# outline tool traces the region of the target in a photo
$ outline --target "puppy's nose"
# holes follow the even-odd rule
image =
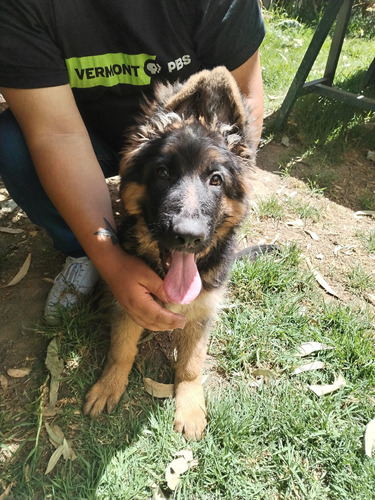
[[[174,238],[177,243],[182,246],[187,246],[193,248],[200,245],[205,240],[206,234],[205,229],[202,225],[201,221],[194,219],[189,219],[186,218],[175,221],[173,226],[173,230]]]

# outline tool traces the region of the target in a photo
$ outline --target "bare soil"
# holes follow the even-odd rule
[[[285,222],[296,220],[296,215],[292,212],[281,220],[259,217],[253,208],[247,244],[276,240],[281,244],[295,242],[338,295],[339,299],[327,295],[327,299],[370,308],[375,312],[375,306],[366,300],[362,293],[354,293],[348,288],[347,273],[352,266],[359,265],[375,280],[375,254],[367,251],[357,234],[368,234],[371,229],[375,229],[375,218],[363,216],[358,218],[353,214],[359,209],[358,198],[364,190],[375,191],[375,163],[366,158],[366,151],[351,151],[342,163],[336,166],[334,185],[322,196],[314,195],[302,180],[310,167],[301,161],[293,170],[293,176],[282,178],[279,169],[281,159],[288,155],[292,158],[294,154],[293,143],[288,148],[272,140],[260,150],[256,169],[254,173],[254,189],[253,200],[257,202],[274,194],[282,202],[289,198],[299,199],[319,210],[320,218],[315,222],[306,220],[303,227],[288,226]],[[0,184],[1,206],[1,217],[0,226],[23,231],[16,234],[0,232],[1,242],[0,258],[1,272],[1,312],[0,320],[1,336],[0,349],[1,369],[0,374],[1,390],[6,397],[2,400],[9,411],[15,410],[32,395],[47,372],[44,363],[47,339],[38,332],[38,324],[42,325],[44,304],[53,279],[58,274],[64,261],[64,256],[55,252],[49,239],[43,230],[33,225],[17,206],[11,213],[4,208],[9,200],[4,186]],[[5,287],[17,273],[30,253],[31,265],[25,277],[17,285]],[[7,373],[8,368],[31,368],[30,375],[19,379],[10,377]],[[117,181],[111,180],[110,187],[115,204]],[[320,238],[316,241],[306,230],[312,231]]]

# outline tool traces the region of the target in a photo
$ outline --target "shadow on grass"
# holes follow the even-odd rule
[[[123,485],[117,483],[130,474],[136,475],[136,455],[142,456],[142,441],[165,404],[145,393],[142,380],[143,372],[147,375],[156,374],[146,367],[149,359],[156,360],[164,378],[170,376],[161,356],[151,352],[156,347],[151,341],[142,346],[142,352],[131,372],[127,390],[113,413],[109,414],[104,413],[94,420],[82,415],[82,410],[85,394],[101,373],[109,346],[109,327],[104,320],[96,315],[90,318],[87,306],[80,310],[78,306],[75,316],[63,318],[63,327],[54,329],[45,327],[44,335],[49,338],[58,337],[60,341],[60,356],[64,358],[65,365],[58,391],[57,413],[51,416],[42,416],[42,409],[48,402],[49,387],[48,369],[44,370],[28,396],[31,403],[23,408],[1,412],[1,436],[2,448],[17,443],[18,449],[11,460],[1,462],[2,488],[12,484],[9,498],[20,499],[59,498],[92,499],[100,497],[111,498],[111,483],[116,484],[116,491],[122,491],[126,499],[145,492],[145,482],[136,477],[128,478]],[[46,422],[51,426],[58,425],[78,456],[74,461],[66,460],[61,456],[52,471],[46,476],[45,472],[55,448],[50,442],[45,426]],[[172,433],[173,421],[173,405],[169,403],[170,413],[168,422]],[[37,327],[40,334],[42,325]]]
[[[375,180],[373,163],[367,159],[367,152],[375,149],[375,114],[346,104],[346,103],[311,94],[298,99],[283,129],[277,132],[274,128],[275,112],[266,119],[264,136],[273,136],[278,143],[284,135],[291,139],[291,144],[283,156],[283,161],[292,165],[287,173],[304,181],[312,188],[324,192],[325,196],[336,202],[355,210],[364,209],[375,209]],[[336,83],[341,89],[360,94],[365,70],[356,72],[344,81]],[[375,85],[365,89],[363,94],[371,98],[375,98]],[[353,186],[352,190],[347,189],[349,185]],[[299,159],[293,164],[293,158]]]

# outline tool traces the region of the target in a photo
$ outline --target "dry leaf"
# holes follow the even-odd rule
[[[375,444],[375,419],[372,419],[367,425],[365,431],[365,453],[368,457],[372,458],[372,451]]]
[[[8,388],[8,380],[4,375],[0,375],[0,385],[4,390]]]
[[[25,367],[21,368],[15,369],[8,369],[7,372],[8,375],[13,378],[21,378],[25,377],[29,375],[31,371],[31,368]]]
[[[341,250],[344,250],[345,248],[344,254],[348,256],[349,256],[353,255],[354,251],[352,250],[356,248],[356,245],[349,245],[351,244],[347,245]]]
[[[3,446],[0,450],[0,463],[2,463],[10,461],[21,445],[18,443],[9,443],[9,445],[7,445]],[[0,480],[0,486],[1,484],[1,478]]]
[[[348,244],[350,245],[345,245],[345,247],[341,245],[336,246],[334,250],[334,254],[337,256],[340,251],[349,256],[353,255],[353,249],[357,248],[356,247],[356,245],[354,245]]]
[[[318,241],[319,241],[319,238],[317,234],[310,230],[306,229],[305,228],[305,233],[307,233],[313,240]]]
[[[341,249],[342,251],[343,246],[341,245],[337,245],[334,249],[334,255],[336,255],[337,256],[340,251]]]
[[[54,407],[49,407],[49,406],[47,407],[43,407],[42,410],[42,416],[47,418],[50,417],[54,417],[62,411],[58,408]]]
[[[45,364],[48,369],[53,377],[59,377],[59,376],[64,368],[64,363],[63,359],[59,357],[58,352],[58,338],[54,337],[47,347],[47,352],[45,362]]]
[[[24,232],[24,230],[22,229],[17,229],[5,227],[0,227],[0,232],[2,232],[12,234],[19,234]]]
[[[331,295],[337,297],[335,298],[339,298],[338,294],[336,293],[323,277],[323,276],[314,269],[312,269],[313,275],[314,273],[315,278],[321,287],[325,289],[325,291]]]
[[[312,272],[316,280],[322,288],[324,288],[327,293],[336,297],[336,298],[340,298],[339,297],[338,295],[326,281],[320,273],[314,268],[312,264],[308,258],[304,259],[306,260],[308,266]]]
[[[76,460],[77,456],[72,447],[70,441],[66,441],[64,438],[64,448],[63,455],[66,460],[72,460],[72,461]]]
[[[167,466],[165,477],[167,482],[168,487],[173,491],[174,491],[179,483],[180,479],[180,475],[187,471],[189,467],[187,461],[182,457],[175,459]]]
[[[63,444],[64,438],[64,434],[59,426],[56,424],[51,427],[48,423],[49,422],[45,422],[45,426],[50,439],[51,443],[56,448]]]
[[[153,492],[152,497],[151,496],[150,500],[167,500],[168,497],[164,495],[163,491],[161,490],[160,486],[155,483],[154,482],[151,486],[151,488]]]
[[[259,206],[255,200],[251,200],[249,204],[250,204],[251,209],[257,213],[259,212]]]
[[[173,492],[179,484],[181,474],[185,472],[191,467],[197,465],[197,461],[193,459],[193,455],[191,450],[182,450],[175,453],[175,459],[168,465],[166,469],[165,476],[168,486]]]
[[[44,411],[45,416],[47,413],[52,411],[57,401],[59,385],[59,377],[61,373],[64,368],[64,360],[58,356],[58,350],[57,337],[55,337],[48,346],[46,355],[45,364],[51,374],[50,384],[49,399],[49,407]]]
[[[75,453],[70,446],[68,442],[64,436],[63,443],[63,456],[65,460],[74,460],[76,459],[76,455]]]
[[[56,449],[49,460],[45,474],[47,474],[53,470],[61,456],[66,460],[75,460],[77,457],[69,441],[67,441],[62,431],[58,425],[50,426],[46,421],[45,426],[51,442]]]
[[[249,387],[258,388],[262,387],[263,384],[268,382],[277,378],[277,375],[271,370],[263,368],[259,368],[252,371],[252,375],[254,378],[258,378],[258,380],[254,380],[248,383]]]
[[[47,278],[42,278],[42,280],[48,282],[48,283],[52,283],[52,284],[54,283],[54,279],[46,277]]]
[[[30,463],[26,464],[25,471],[25,479],[26,483],[29,483],[30,481],[30,464],[28,464]]]
[[[279,237],[279,234],[276,234],[276,235],[272,237],[270,236],[266,236],[257,242],[258,245],[271,244],[277,243],[275,242],[278,241]]]
[[[144,377],[143,381],[146,392],[153,396],[157,398],[166,398],[173,397],[174,393],[174,384],[165,384],[157,382],[149,378]]]
[[[7,499],[10,494],[11,490],[16,484],[15,482],[11,482],[4,490],[2,494],[0,496],[0,500],[4,500]]]
[[[340,375],[334,380],[333,384],[323,385],[308,385],[308,388],[314,392],[319,397],[333,392],[345,386],[346,386],[346,382],[342,375]]]
[[[193,452],[190,450],[181,450],[175,453],[175,457],[183,457],[189,464],[194,461],[193,458]]]
[[[375,211],[369,210],[363,210],[361,211],[357,211],[354,215],[355,218],[361,218],[363,216],[375,216]]]
[[[286,193],[286,197],[289,198],[293,198],[297,195],[297,191],[293,191],[293,192]]]
[[[370,293],[364,293],[364,298],[369,302],[374,305],[375,305],[375,295]]]
[[[258,389],[262,387],[263,383],[263,379],[261,380],[255,380],[248,383],[248,386],[251,388],[256,388]]]
[[[300,219],[296,219],[298,220],[290,221],[289,221],[285,223],[287,227],[298,228],[302,228],[304,224],[302,220]]]
[[[299,356],[303,357],[317,351],[334,349],[333,347],[319,342],[311,341],[313,342],[309,342],[301,344],[298,349],[297,354]]]
[[[31,252],[27,257],[22,266],[16,275],[8,284],[1,287],[2,288],[16,285],[17,284],[25,277],[29,269],[31,260]]]
[[[308,363],[300,366],[295,369],[292,373],[292,375],[294,375],[302,373],[308,371],[310,371],[322,369],[326,367],[326,363],[319,361],[313,361],[315,362]]]
[[[56,465],[58,461],[62,455],[64,450],[64,445],[60,445],[51,456],[46,469],[45,474],[46,475],[50,473]]]

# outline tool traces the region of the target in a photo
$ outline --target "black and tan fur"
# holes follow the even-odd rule
[[[187,326],[174,332],[177,356],[175,367],[175,390],[176,408],[174,428],[190,439],[200,439],[206,425],[206,410],[202,386],[201,371],[207,348],[210,330],[215,311],[222,300],[230,267],[235,255],[235,232],[247,213],[251,168],[254,163],[255,153],[252,143],[248,109],[231,74],[224,68],[220,67],[210,71],[203,71],[193,76],[185,84],[161,85],[155,89],[155,100],[145,105],[143,115],[133,132],[124,153],[120,169],[121,181],[120,192],[125,214],[119,233],[120,242],[126,251],[140,257],[164,279],[166,271],[165,255],[174,250],[194,253],[202,284],[201,292],[191,304],[170,304],[165,306],[185,316]],[[105,408],[110,411],[116,406],[128,383],[128,376],[137,352],[137,343],[143,330],[117,305],[112,317],[111,346],[106,366],[100,379],[86,395],[85,413],[95,416]]]

